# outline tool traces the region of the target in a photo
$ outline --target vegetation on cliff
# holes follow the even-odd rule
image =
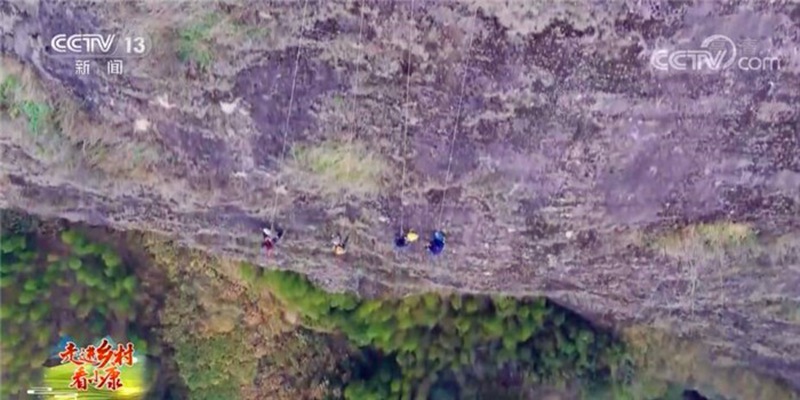
[[[289,307],[301,315],[305,324],[314,329],[342,332],[357,346],[374,350],[379,355],[371,358],[369,368],[362,368],[347,385],[344,396],[349,399],[425,398],[435,393],[439,396],[474,396],[481,388],[479,384],[497,380],[503,375],[520,375],[527,383],[558,384],[579,381],[589,382],[608,381],[626,364],[624,348],[612,335],[596,330],[586,320],[544,299],[516,299],[507,297],[425,294],[396,299],[361,300],[349,294],[325,292],[300,275],[283,271],[252,272],[252,266],[242,265],[242,272],[252,283],[268,288]]]
[[[346,355],[337,353],[323,336],[297,329],[281,321],[278,308],[263,298],[257,302],[224,276],[224,263],[200,252],[191,251],[151,236],[108,232],[101,228],[71,226],[63,221],[42,221],[24,214],[3,210],[2,255],[0,262],[0,281],[2,285],[2,398],[17,398],[27,389],[38,386],[67,387],[72,369],[56,367],[44,375],[47,362],[52,358],[60,337],[68,337],[81,346],[107,336],[118,342],[134,341],[137,359],[150,361],[144,379],[149,385],[151,398],[234,399],[241,398],[320,399],[337,389],[326,382],[342,374],[338,364]],[[126,380],[129,386],[141,381],[138,377]]]
[[[136,332],[130,324],[136,319],[137,305],[135,296],[138,284],[137,277],[131,273],[113,247],[107,244],[90,240],[78,230],[69,229],[43,236],[23,229],[22,225],[10,225],[17,231],[7,230],[3,232],[0,283],[2,294],[0,305],[2,328],[2,342],[3,398],[34,386],[41,379],[43,368],[59,336],[70,336],[80,343],[87,343],[108,335],[117,340],[132,340],[138,349],[146,349],[145,343],[137,337]]]
[[[46,222],[4,211],[0,266],[2,289],[2,338],[3,396],[12,398],[23,389],[41,384],[43,368],[59,336],[67,335],[82,343],[107,335],[116,340],[134,340],[138,356],[155,359],[159,374],[145,376],[153,398],[232,399],[368,399],[537,398],[556,391],[558,398],[680,400],[687,385],[728,398],[742,392],[750,398],[793,398],[785,388],[755,379],[755,375],[745,370],[716,371],[703,363],[697,349],[648,333],[619,337],[598,329],[585,319],[545,299],[430,293],[397,298],[361,299],[349,293],[327,293],[303,276],[289,271],[267,270],[213,257],[150,235],[109,232],[103,229],[72,226],[61,221]],[[65,383],[65,368],[56,378]]]
[[[786,64],[798,33],[797,6],[779,2],[755,9],[744,5],[710,7],[707,2],[596,2],[591,7],[573,2],[500,2],[476,1],[417,4],[327,2],[311,8],[296,2],[145,2],[134,8],[104,1],[89,9],[66,2],[41,2],[37,8],[5,1],[1,32],[9,51],[0,58],[0,117],[11,129],[3,129],[4,204],[116,228],[160,231],[182,243],[194,243],[212,253],[261,262],[256,229],[265,214],[277,215],[298,240],[287,241],[294,264],[282,264],[338,290],[353,289],[352,263],[333,264],[319,248],[338,229],[353,234],[349,254],[369,280],[388,282],[386,272],[407,271],[394,286],[450,288],[472,293],[540,291],[587,315],[602,315],[659,327],[706,342],[730,359],[799,383],[797,277],[798,154],[797,67]],[[703,40],[704,31],[740,37],[748,26],[777,26],[762,32],[771,42],[760,56],[781,57],[781,70],[745,71],[735,67],[724,74],[685,74],[654,70],[643,58],[663,45]],[[57,28],[83,32],[124,25],[128,34],[147,33],[152,54],[125,65],[124,77],[104,73],[76,74],[67,59],[48,56],[47,41]],[[385,227],[398,224],[428,231],[446,225],[452,238],[448,260],[433,270],[413,257],[394,257]],[[763,245],[772,236],[788,249],[785,256]],[[678,228],[677,240],[648,240]],[[215,314],[210,321],[233,323]]]
[[[170,357],[174,359],[177,369],[172,385],[184,386],[185,396],[194,399],[323,399],[336,394],[338,389],[337,381],[347,373],[339,365],[348,358],[347,343],[296,327],[283,320],[281,308],[267,292],[256,293],[243,287],[235,277],[235,265],[202,252],[183,248],[160,238],[146,236],[133,241],[144,250],[156,269],[167,273],[163,278],[169,283],[164,304],[158,315],[161,324],[157,334]]]

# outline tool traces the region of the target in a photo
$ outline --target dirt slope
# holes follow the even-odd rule
[[[126,229],[157,231],[218,254],[305,272],[327,288],[372,294],[388,285],[402,292],[441,288],[463,291],[546,294],[587,315],[612,324],[646,323],[704,339],[724,356],[800,383],[800,143],[799,6],[754,2],[723,6],[708,2],[555,2],[534,6],[487,1],[409,2],[220,2],[108,4],[0,1],[4,76],[22,76],[15,98],[17,113],[3,113],[0,205]],[[124,76],[108,75],[100,62],[90,76],[75,75],[74,59],[47,56],[45,47],[54,34],[98,31],[147,32],[151,50],[145,58],[126,60]],[[717,33],[737,41],[737,57],[778,57],[780,67],[746,71],[734,65],[722,71],[659,71],[649,61],[657,49],[699,49],[703,39]],[[449,233],[447,255],[432,261],[420,248],[401,254],[393,253],[391,237],[401,225],[426,233],[439,226]],[[275,259],[268,262],[259,251],[259,229],[273,219],[289,231]],[[333,260],[327,244],[336,230],[351,234],[351,249],[345,260]],[[20,98],[50,103],[43,133],[31,133],[31,109]]]

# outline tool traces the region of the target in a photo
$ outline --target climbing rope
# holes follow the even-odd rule
[[[405,230],[405,215],[404,194],[406,186],[406,163],[407,143],[408,121],[408,115],[409,111],[408,106],[410,87],[411,61],[412,28],[414,19],[414,0],[411,0],[410,9],[410,20],[408,28],[407,49],[407,69],[405,91],[405,98],[404,102],[405,110],[402,131],[403,145],[401,154],[402,162],[400,201],[400,234],[404,234]]]
[[[359,19],[359,31],[357,43],[359,47],[356,59],[356,68],[355,75],[356,79],[353,90],[350,94],[351,99],[352,99],[350,107],[354,115],[354,122],[352,131],[352,135],[348,138],[347,143],[351,144],[355,138],[359,131],[359,120],[356,107],[358,98],[357,94],[360,81],[359,77],[360,67],[359,61],[363,52],[363,35],[364,9],[365,5],[360,6]],[[352,168],[352,163],[347,163],[346,176],[349,176]]]
[[[289,125],[296,87],[296,83],[302,46],[299,43],[296,55],[290,93],[290,97],[287,111],[282,142],[281,161],[281,166],[285,162]],[[277,211],[279,193],[277,192],[279,185],[276,188],[276,192],[274,198],[273,210],[271,214],[270,223],[270,232],[274,232],[275,219]],[[301,33],[306,21],[306,11],[308,3],[308,0],[304,0],[301,23],[300,27]],[[280,178],[277,182],[280,183]]]
[[[469,68],[470,54],[472,48],[475,32],[471,32],[466,53],[466,59],[464,63],[464,69],[460,89],[459,100],[457,106],[457,111],[451,135],[451,140],[449,153],[447,170],[445,180],[444,189],[442,193],[442,198],[440,204],[440,211],[437,219],[435,220],[437,229],[443,229],[442,224],[442,217],[444,212],[447,189],[451,176],[451,169],[455,145],[464,96],[464,89]],[[476,21],[479,8],[476,8],[475,13],[473,17],[473,21]]]
[[[360,9],[359,25],[358,44],[359,48],[358,53],[356,59],[356,69],[355,73],[356,79],[354,86],[354,89],[351,93],[352,101],[351,108],[357,117],[356,106],[358,97],[357,94],[359,87],[360,82],[359,75],[360,69],[360,65],[358,61],[361,57],[363,53],[363,34],[364,12],[363,5]],[[354,125],[353,132],[353,138],[358,131],[358,118],[354,118],[356,121]]]
[[[359,47],[356,59],[356,69],[355,73],[356,79],[353,91],[349,94],[352,99],[350,108],[353,112],[354,116],[353,120],[355,120],[353,127],[352,135],[348,139],[347,143],[352,145],[352,142],[359,131],[359,119],[356,107],[358,98],[357,94],[360,82],[359,76],[360,68],[359,60],[363,53],[363,40],[364,4],[360,9],[358,42],[357,43]],[[349,176],[352,168],[352,163],[348,163],[346,171],[347,171],[346,176]]]

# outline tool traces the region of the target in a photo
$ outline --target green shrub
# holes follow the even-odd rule
[[[0,211],[0,242],[4,242],[9,237],[23,235],[36,231],[38,227],[38,220],[25,213],[13,210],[4,209]]]
[[[506,367],[521,368],[541,382],[562,383],[571,380],[609,380],[616,363],[622,362],[624,353],[621,344],[609,334],[597,331],[584,319],[544,299],[519,299],[504,297],[440,295],[431,293],[398,299],[360,300],[350,294],[328,293],[316,287],[307,279],[296,273],[271,270],[257,278],[288,306],[302,315],[304,324],[312,328],[342,331],[355,345],[374,348],[391,359],[382,363],[397,364],[395,369],[381,364],[381,373],[357,378],[349,383],[345,392],[346,398],[405,398],[418,395],[416,387],[431,387],[443,373],[455,372],[472,377],[468,381],[477,381],[475,365],[481,365],[484,381]],[[446,396],[439,388],[438,396]]]
[[[252,356],[251,347],[241,333],[231,332],[231,333],[204,338],[188,335],[176,343],[175,356],[180,372],[189,388],[193,399],[235,399],[240,397],[240,387],[254,377],[258,361]]]
[[[0,84],[0,109],[8,108],[12,106],[14,102],[15,93],[20,86],[19,78],[14,75],[7,75],[4,79]]]
[[[29,132],[33,134],[39,134],[51,116],[51,112],[50,108],[47,104],[29,100],[24,100],[18,105],[19,111],[26,117]]]
[[[1,303],[2,343],[3,397],[18,393],[22,389],[35,386],[41,377],[42,367],[49,355],[50,346],[59,334],[66,334],[83,343],[107,335],[108,327],[118,322],[126,323],[134,318],[134,294],[138,279],[122,269],[120,257],[103,245],[92,243],[77,231],[67,229],[54,238],[34,233],[5,235],[1,238],[0,281],[3,287]],[[109,266],[115,267],[113,275],[107,273]]]
[[[177,31],[178,40],[177,43],[177,55],[180,61],[185,62],[193,62],[202,70],[206,70],[213,62],[212,42],[213,38],[211,34],[212,29],[219,23],[219,18],[211,13],[202,20],[183,27]]]

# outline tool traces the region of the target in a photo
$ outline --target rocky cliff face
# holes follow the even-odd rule
[[[555,2],[536,6],[485,1],[419,2],[264,2],[166,3],[0,2],[4,77],[20,78],[6,90],[0,145],[2,177],[0,205],[125,229],[155,231],[221,256],[301,271],[328,288],[369,294],[389,288],[404,292],[436,288],[470,292],[545,294],[599,321],[615,324],[646,323],[701,338],[726,357],[795,382],[800,381],[800,235],[800,52],[800,7],[758,2],[722,6],[709,2]],[[149,54],[125,61],[123,75],[109,75],[99,60],[90,75],[76,75],[74,58],[48,56],[46,47],[55,34],[99,31],[148,35]],[[736,52],[721,38],[708,45],[708,54],[735,62],[727,68],[677,71],[677,57],[665,72],[652,65],[679,50],[703,50],[703,39],[716,34],[732,39]],[[420,248],[397,254],[391,238],[401,226],[425,233],[440,227],[448,233],[447,253],[434,261]],[[259,247],[260,228],[274,222],[288,231],[274,259],[266,260]],[[337,231],[351,235],[349,255],[336,261],[329,251],[330,236]]]

